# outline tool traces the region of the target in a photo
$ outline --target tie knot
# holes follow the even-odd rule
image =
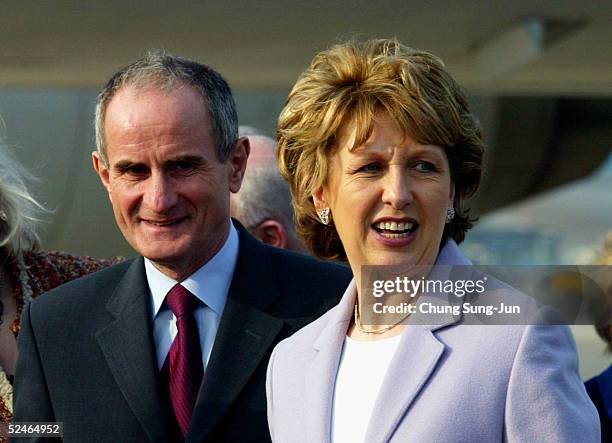
[[[177,318],[186,315],[191,315],[196,307],[198,306],[199,302],[198,298],[180,284],[176,284],[169,292],[166,297],[166,304]]]

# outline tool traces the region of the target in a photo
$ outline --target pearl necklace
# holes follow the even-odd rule
[[[395,323],[390,325],[385,326],[381,328],[372,330],[363,328],[363,326],[361,322],[361,318],[359,308],[359,303],[358,300],[355,304],[354,313],[355,324],[358,330],[364,333],[369,334],[378,334],[386,332],[390,330],[401,323],[408,318],[410,314],[403,317]]]

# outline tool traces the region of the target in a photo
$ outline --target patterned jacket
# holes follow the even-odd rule
[[[23,265],[14,260],[5,265],[10,276],[17,306],[17,316],[12,320],[11,329],[17,338],[20,328],[20,316],[25,304],[33,298],[62,284],[109,266],[121,260],[105,260],[84,256],[75,256],[60,252],[28,252],[23,255]],[[5,371],[0,367],[0,424],[10,422],[12,418],[12,385]],[[0,434],[0,443],[4,441]]]

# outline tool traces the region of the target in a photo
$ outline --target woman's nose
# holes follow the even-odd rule
[[[390,169],[385,180],[383,194],[383,203],[390,205],[395,209],[401,210],[412,202],[413,198],[410,182],[410,178],[405,171],[398,167]]]

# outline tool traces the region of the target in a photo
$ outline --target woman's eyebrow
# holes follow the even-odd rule
[[[418,145],[413,148],[414,153],[417,154],[424,154],[422,153],[433,155],[437,157],[442,158],[446,155],[443,149],[437,149],[439,148],[435,145]]]

